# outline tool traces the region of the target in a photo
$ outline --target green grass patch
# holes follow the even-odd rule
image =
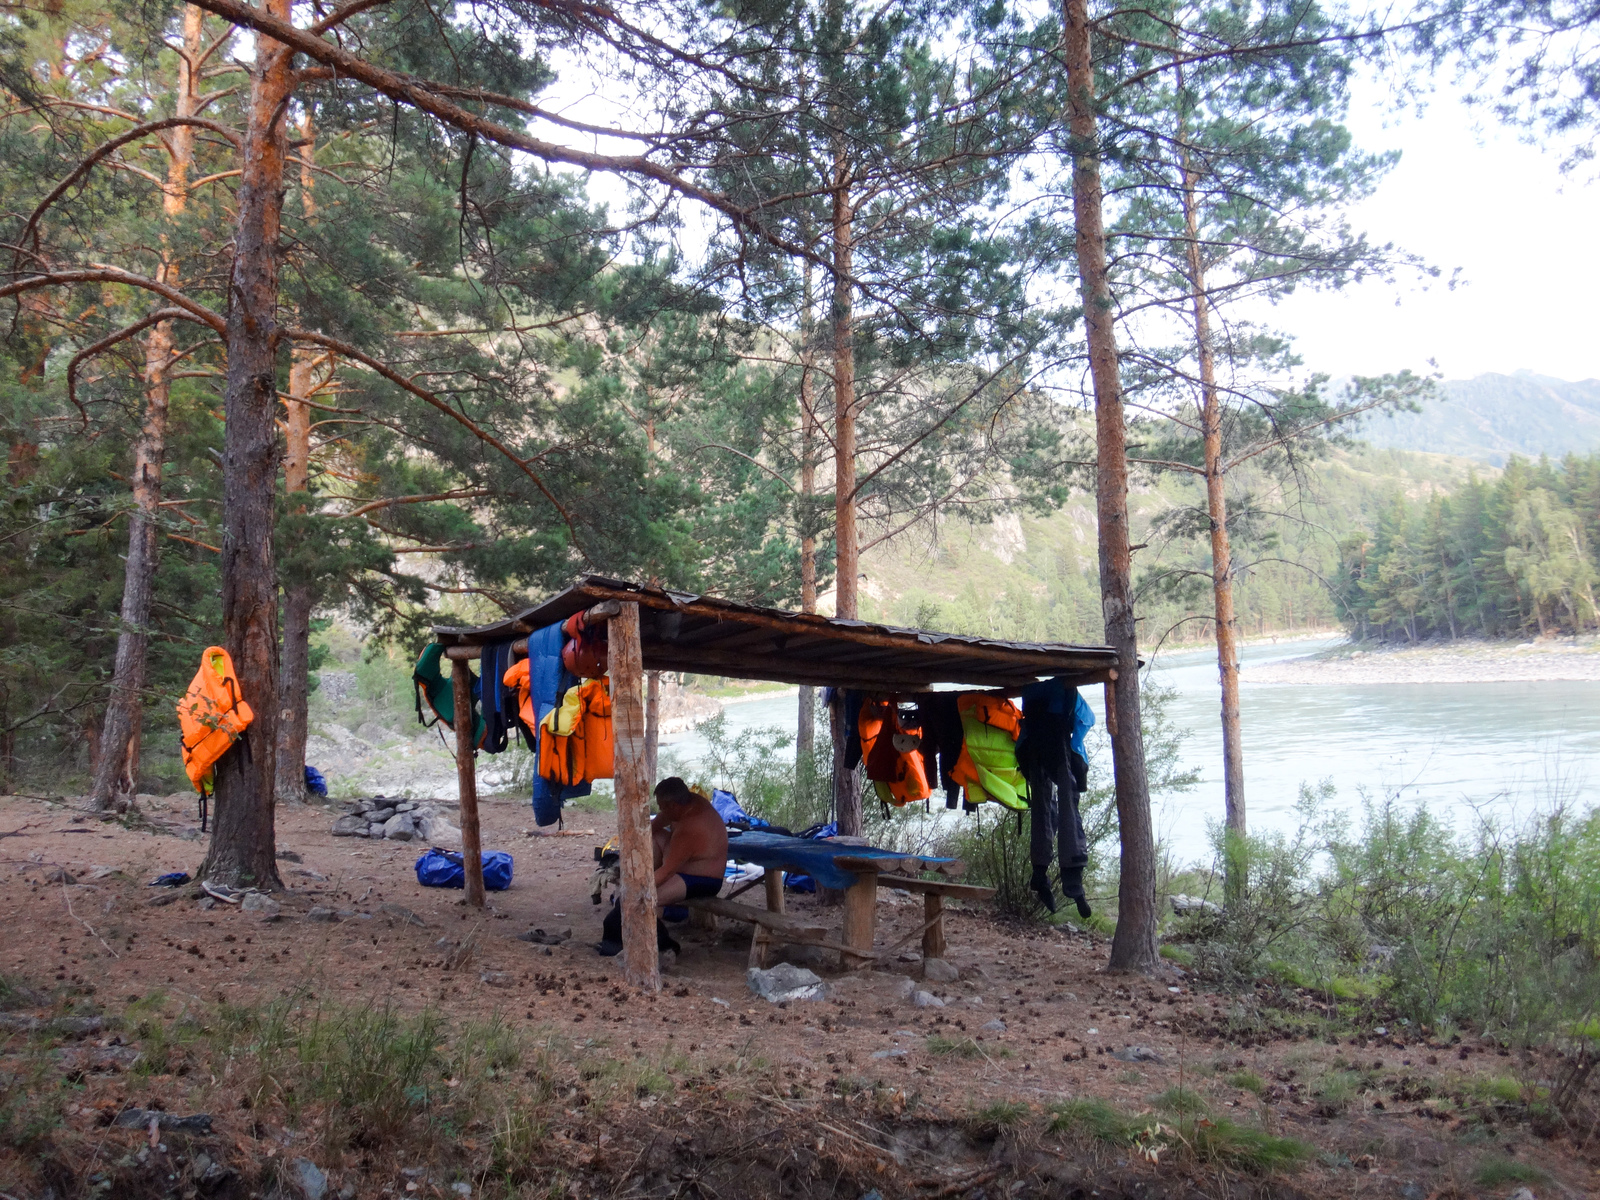
[[[1156,1159],[1185,1153],[1201,1163],[1222,1165],[1249,1172],[1262,1173],[1293,1168],[1311,1156],[1311,1148],[1297,1139],[1281,1137],[1225,1119],[1213,1120],[1197,1113],[1180,1114],[1167,1121],[1154,1112],[1130,1116],[1121,1113],[1103,1101],[1079,1099],[1052,1107],[1050,1132],[1066,1133],[1135,1149],[1144,1157]]]
[[[983,1051],[972,1038],[953,1038],[940,1034],[933,1034],[926,1040],[926,1048],[930,1054],[942,1057],[975,1058],[982,1056]]]
[[[1186,1116],[1201,1116],[1207,1113],[1208,1107],[1203,1098],[1192,1089],[1181,1087],[1174,1087],[1150,1099],[1154,1107],[1165,1112]]]
[[[1127,1145],[1148,1128],[1149,1123],[1123,1115],[1106,1102],[1094,1099],[1077,1099],[1053,1106],[1049,1110],[1051,1117],[1049,1128],[1051,1132],[1074,1134],[1119,1145]]]
[[[1320,1115],[1327,1116],[1339,1115],[1347,1110],[1362,1090],[1362,1077],[1351,1071],[1332,1071],[1318,1080],[1311,1091]]]
[[[1197,959],[1192,948],[1186,945],[1172,944],[1164,944],[1159,948],[1160,957],[1173,962],[1187,969],[1192,969]]]
[[[1524,1100],[1524,1088],[1521,1082],[1513,1078],[1501,1076],[1492,1077],[1472,1077],[1466,1081],[1466,1090],[1478,1099],[1498,1104],[1517,1104]]]
[[[1257,1095],[1263,1094],[1266,1086],[1264,1080],[1255,1072],[1247,1070],[1239,1070],[1227,1076],[1226,1082],[1233,1087],[1251,1092]]]
[[[1031,1110],[1028,1104],[1018,1101],[997,1101],[986,1106],[977,1112],[974,1119],[978,1126],[989,1129],[1000,1130],[1011,1128],[1023,1122],[1030,1114]]]
[[[1498,1157],[1483,1160],[1473,1178],[1480,1187],[1495,1187],[1516,1183],[1543,1183],[1550,1178],[1547,1172],[1530,1164]]]

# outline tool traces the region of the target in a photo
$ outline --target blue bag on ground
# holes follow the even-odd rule
[[[462,853],[432,847],[417,860],[415,868],[418,883],[426,887],[464,888],[464,861]],[[491,891],[505,890],[511,885],[513,874],[513,858],[509,853],[498,851],[483,851],[481,857],[485,889]]]
[[[304,779],[306,790],[310,793],[326,798],[328,793],[325,776],[316,768],[307,764],[304,768]]]

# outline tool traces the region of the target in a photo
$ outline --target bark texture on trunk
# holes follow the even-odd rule
[[[816,417],[813,305],[813,264],[807,259],[803,265],[803,304],[801,320],[800,420],[801,424],[800,465],[800,499],[803,525],[800,540],[801,612],[814,614],[817,610],[817,536],[811,524],[816,516],[811,500],[816,494],[816,476],[818,436]],[[812,686],[802,685],[798,691],[797,765],[811,760],[815,748],[815,695]]]
[[[283,119],[293,84],[290,52],[282,45],[260,35],[252,71],[243,167],[237,191],[238,227],[230,286],[224,454],[224,532],[222,566],[225,643],[234,661],[243,694],[255,713],[253,724],[217,765],[215,827],[200,877],[237,886],[281,889],[275,861],[275,763],[279,712],[278,679],[277,585],[273,548],[274,503],[277,468],[275,359],[278,345],[279,241],[286,152]],[[290,0],[267,0],[268,13],[286,22],[290,17]]]
[[[1200,249],[1194,175],[1185,165],[1183,194],[1186,228],[1186,253],[1190,279],[1202,397],[1201,416],[1205,478],[1211,543],[1216,647],[1220,681],[1226,817],[1224,826],[1229,834],[1242,839],[1247,832],[1239,680],[1238,643],[1225,488],[1226,476],[1222,443],[1222,409],[1215,376],[1215,362],[1205,270]],[[1230,895],[1237,892],[1236,866],[1229,855],[1226,888]]]
[[[278,802],[300,802],[306,798],[304,767],[308,728],[310,619],[314,605],[313,589],[309,580],[293,580],[284,585],[282,601],[281,697],[278,734],[275,793]],[[290,497],[308,492],[311,408],[302,401],[311,397],[317,351],[312,346],[297,346],[292,349],[288,392],[292,399],[286,401],[284,476],[285,494]],[[303,210],[308,220],[314,215],[314,127],[308,111],[301,122],[300,183]],[[305,512],[305,504],[299,503],[295,511]]]
[[[153,325],[145,343],[144,381],[146,396],[144,419],[133,451],[129,542],[110,697],[100,735],[101,752],[91,785],[92,807],[101,810],[125,806],[137,790],[142,709],[148,647],[148,627],[155,574],[159,559],[159,518],[170,396],[170,376],[174,345],[171,322]],[[203,50],[203,12],[190,5],[184,10],[183,51],[179,54],[174,116],[193,117],[199,110],[200,91],[193,67]],[[164,216],[170,221],[180,215],[186,204],[193,154],[194,126],[179,126],[167,131],[164,140],[169,160],[162,201]],[[180,272],[179,256],[164,238],[155,275],[160,283],[177,284]]]
[[[1125,417],[1103,222],[1103,194],[1098,155],[1094,83],[1087,0],[1063,0],[1063,55],[1067,72],[1076,250],[1095,399],[1097,452],[1097,508],[1100,580],[1106,641],[1119,652],[1118,676],[1108,693],[1107,728],[1111,736],[1121,851],[1118,921],[1112,944],[1110,967],[1147,972],[1158,966],[1155,850],[1142,736],[1136,622],[1133,608]]]
[[[661,990],[656,933],[656,903],[655,872],[650,824],[650,789],[645,773],[643,706],[641,702],[642,660],[639,606],[625,601],[609,629],[609,656],[612,682],[615,785],[620,856],[622,929],[624,972],[627,982],[652,993]]]
[[[647,782],[653,784],[657,776],[659,741],[659,718],[661,671],[649,671],[646,676],[645,719],[645,761]]]
[[[856,388],[853,339],[853,212],[849,181],[849,160],[841,142],[835,153],[832,222],[832,362],[835,397],[836,531],[836,617],[857,619],[859,561],[856,522]],[[862,831],[861,800],[853,773],[842,767],[841,719],[834,718],[834,788],[838,833],[858,837]]]

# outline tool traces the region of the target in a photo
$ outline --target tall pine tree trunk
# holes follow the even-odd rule
[[[1216,648],[1220,682],[1225,798],[1225,833],[1230,844],[1226,854],[1225,890],[1230,898],[1242,894],[1244,864],[1241,843],[1247,832],[1240,700],[1237,620],[1235,611],[1222,444],[1222,407],[1215,376],[1215,357],[1204,263],[1201,256],[1195,193],[1196,178],[1185,161],[1183,169],[1183,200],[1186,228],[1186,253],[1193,309],[1202,398],[1201,415],[1203,454],[1211,544]]]
[[[812,499],[816,493],[817,432],[815,426],[815,395],[813,329],[813,264],[807,259],[803,265],[803,305],[801,318],[800,433],[800,529],[801,612],[817,612],[817,538],[813,525],[815,514]],[[797,739],[797,778],[810,780],[809,766],[815,750],[815,695],[812,686],[802,685],[798,690]]]
[[[1097,505],[1100,581],[1106,641],[1118,651],[1118,677],[1107,691],[1107,728],[1111,739],[1121,848],[1118,921],[1110,955],[1111,969],[1149,972],[1158,965],[1155,850],[1142,736],[1136,624],[1133,607],[1125,417],[1103,222],[1103,194],[1098,155],[1094,83],[1087,0],[1063,0],[1063,32],[1073,164],[1072,180],[1076,251],[1095,400],[1097,455]]]
[[[277,803],[297,802],[305,800],[305,755],[308,730],[310,617],[315,600],[310,579],[286,581],[282,597],[282,642],[280,668],[281,699],[278,730],[275,792]],[[309,492],[310,405],[299,402],[308,399],[313,389],[313,371],[317,353],[311,346],[297,346],[292,351],[286,407],[284,477],[285,492],[296,511],[305,512],[305,502],[293,499]],[[308,221],[314,216],[314,126],[309,109],[301,121],[300,179],[303,213]]]
[[[217,764],[215,827],[200,877],[234,886],[282,888],[275,864],[275,765],[279,708],[278,685],[277,586],[273,548],[275,483],[277,474],[276,407],[276,354],[278,346],[279,246],[286,151],[285,112],[293,85],[290,51],[284,46],[258,34],[252,71],[243,167],[237,190],[238,227],[230,284],[224,454],[223,608],[225,643],[233,659],[243,695],[253,708],[254,723]],[[290,0],[266,0],[270,15],[289,21]]]
[[[832,220],[832,358],[835,401],[836,525],[836,617],[857,619],[859,561],[856,522],[856,432],[853,306],[853,212],[850,188],[850,162],[842,138],[835,147]],[[838,833],[858,837],[862,831],[861,797],[854,772],[843,767],[843,747],[838,737],[843,723],[835,720],[834,763],[833,773]]]
[[[145,344],[144,380],[146,397],[144,419],[133,451],[129,542],[110,697],[99,739],[100,750],[91,789],[93,807],[100,810],[124,806],[137,789],[143,696],[148,650],[148,629],[155,572],[159,561],[159,517],[170,398],[170,378],[174,341],[170,322],[153,325]],[[199,112],[200,84],[192,67],[203,51],[203,12],[189,5],[184,9],[183,52],[179,53],[174,115],[188,117]],[[194,127],[180,126],[165,132],[168,166],[163,195],[163,213],[169,222],[181,214],[186,204],[194,140]],[[179,277],[179,257],[164,237],[156,277],[161,283],[176,284]]]

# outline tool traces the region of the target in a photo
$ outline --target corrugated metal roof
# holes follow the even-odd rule
[[[888,691],[920,689],[938,682],[1013,689],[1045,676],[1064,676],[1082,683],[1098,681],[1118,662],[1113,647],[1019,642],[925,631],[762,607],[590,575],[544,603],[500,622],[478,627],[434,627],[435,639],[446,646],[471,646],[523,636],[607,600],[637,601],[641,609],[641,637],[644,668],[759,680]]]

